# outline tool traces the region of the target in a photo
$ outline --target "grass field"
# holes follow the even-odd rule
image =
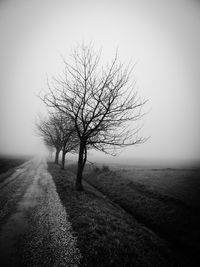
[[[1,182],[5,179],[6,179],[8,175],[11,175],[14,170],[14,168],[22,164],[29,159],[27,158],[29,157],[16,157],[0,156],[0,182]]]
[[[135,218],[158,235],[169,242],[169,246],[180,255],[184,255],[188,257],[191,266],[199,266],[200,260],[200,231],[199,227],[200,223],[200,189],[199,170],[163,169],[139,169],[115,171],[99,171],[95,168],[92,172],[85,173],[85,180],[107,196]]]
[[[176,173],[176,170],[145,170],[141,169],[129,170],[118,170],[112,171],[108,168],[96,168],[92,169],[88,168],[84,175],[85,182],[84,183],[85,191],[80,193],[74,190],[75,172],[74,166],[68,167],[67,170],[60,170],[59,166],[49,163],[49,170],[52,175],[61,200],[69,215],[72,227],[78,239],[79,248],[83,256],[81,266],[199,266],[199,249],[200,231],[198,227],[200,222],[198,205],[195,204],[196,198],[192,201],[192,197],[188,197],[186,193],[188,188],[190,195],[194,195],[199,192],[198,184],[199,186],[198,178],[199,172],[195,171],[188,171],[183,170]],[[194,181],[186,183],[187,179]],[[196,186],[192,186],[193,182]]]

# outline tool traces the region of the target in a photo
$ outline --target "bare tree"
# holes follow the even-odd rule
[[[62,146],[62,155],[61,168],[64,169],[65,167],[65,160],[66,154],[70,152],[73,153],[77,153],[77,149],[79,144],[79,141],[74,124],[70,117],[65,114],[58,112],[58,113],[51,115],[53,116],[53,120],[55,124],[58,128],[59,129],[60,139]]]
[[[71,63],[64,60],[65,69],[63,75],[53,79],[51,85],[48,81],[48,93],[44,94],[41,98],[47,106],[55,109],[70,117],[74,123],[75,128],[79,139],[79,152],[76,185],[76,190],[82,190],[82,175],[87,158],[87,150],[91,147],[98,150],[115,155],[117,148],[143,143],[146,140],[138,135],[139,128],[135,128],[135,122],[139,120],[143,115],[141,109],[147,101],[139,98],[134,88],[135,84],[130,84],[130,78],[132,73],[132,69],[118,61],[117,52],[111,63],[102,67],[100,62],[101,56],[101,52],[95,52],[91,46],[81,45],[73,49],[71,57],[72,61]]]
[[[37,123],[36,124],[38,131],[39,135],[42,136],[45,143],[47,147],[54,147],[56,150],[55,159],[55,163],[58,164],[58,160],[60,151],[62,150],[62,155],[61,168],[64,169],[65,165],[65,157],[68,152],[75,152],[77,151],[78,141],[77,135],[75,130],[74,125],[69,116],[64,115],[60,112],[55,112],[57,113],[50,113],[48,119],[42,119]]]
[[[47,117],[49,118],[45,118],[41,119],[40,117],[40,120],[36,122],[37,131],[38,135],[39,135],[42,137],[45,144],[48,148],[51,147],[55,148],[55,163],[58,164],[59,156],[59,154],[62,148],[62,144],[61,139],[60,132],[53,118],[51,117]]]
[[[49,154],[49,158],[52,159],[53,157],[54,147],[51,145],[46,144],[46,146],[48,150]]]

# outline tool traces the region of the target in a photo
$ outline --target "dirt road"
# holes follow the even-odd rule
[[[71,225],[65,210],[62,205],[58,196],[51,176],[48,172],[45,160],[41,158],[36,158],[25,163],[18,168],[15,173],[0,184],[0,258],[1,266],[78,266],[81,256],[76,244],[76,239],[72,233]]]

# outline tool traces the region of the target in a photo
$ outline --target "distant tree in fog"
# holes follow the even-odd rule
[[[62,144],[61,139],[60,132],[57,126],[52,119],[53,118],[43,118],[36,122],[37,131],[38,135],[42,137],[44,142],[47,147],[53,147],[55,150],[55,163],[58,164],[59,156],[59,154],[62,148]]]
[[[70,119],[59,112],[55,113],[53,113],[49,114],[49,117],[45,119],[40,119],[40,121],[36,123],[38,134],[43,137],[44,142],[46,146],[51,148],[54,147],[56,151],[55,156],[55,163],[58,164],[59,154],[62,149],[62,162],[61,166],[63,170],[64,169],[65,163],[65,157],[68,152],[75,152],[78,145],[78,141],[77,137],[76,132]]]
[[[72,153],[76,153],[78,148],[79,140],[77,135],[76,130],[72,121],[69,116],[64,116],[66,115],[60,112],[59,112],[53,115],[52,116],[52,120],[54,121],[54,125],[59,128],[60,141],[62,146],[61,151],[62,149],[62,155],[61,168],[64,169],[65,165],[65,158],[66,154],[70,152]]]
[[[83,190],[82,181],[82,175],[87,157],[88,148],[93,148],[110,154],[115,155],[118,148],[122,148],[127,146],[144,143],[145,139],[138,136],[138,128],[135,128],[135,122],[139,120],[143,115],[141,110],[146,101],[139,98],[133,84],[130,84],[130,78],[133,70],[118,61],[117,52],[110,65],[108,63],[104,68],[100,63],[100,53],[94,51],[91,46],[81,45],[73,49],[72,56],[72,62],[70,63],[64,60],[65,67],[63,76],[58,78],[53,78],[51,85],[48,81],[48,93],[40,97],[48,108],[52,108],[62,113],[67,117],[70,117],[73,122],[79,141],[79,153],[76,183],[76,190]]]

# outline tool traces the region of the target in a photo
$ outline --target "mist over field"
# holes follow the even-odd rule
[[[171,266],[192,267],[200,266],[200,116],[200,2],[196,0],[10,0],[0,1],[0,210],[0,266],[26,267],[31,266],[49,267],[54,266],[116,267],[129,266],[167,267]]]
[[[68,59],[72,45],[83,41],[87,43],[92,42],[96,49],[102,48],[102,54],[106,64],[113,56],[118,46],[119,58],[123,61],[136,63],[132,79],[136,81],[136,88],[140,96],[149,100],[145,107],[147,114],[139,123],[141,136],[151,138],[142,145],[130,147],[124,150],[115,158],[100,155],[94,151],[89,152],[89,158],[135,164],[148,164],[156,162],[173,165],[177,162],[177,164],[198,162],[200,158],[200,122],[198,118],[200,111],[199,101],[200,97],[199,83],[200,57],[199,49],[200,43],[200,5],[197,1],[131,1],[66,1],[21,1],[0,1],[0,32],[1,36],[0,53],[1,60],[0,65],[1,78],[0,83],[0,153],[12,155],[46,153],[47,151],[35,130],[35,120],[39,114],[45,114],[45,107],[37,96],[42,89],[46,89],[46,75],[59,75],[63,69],[61,55]]]

